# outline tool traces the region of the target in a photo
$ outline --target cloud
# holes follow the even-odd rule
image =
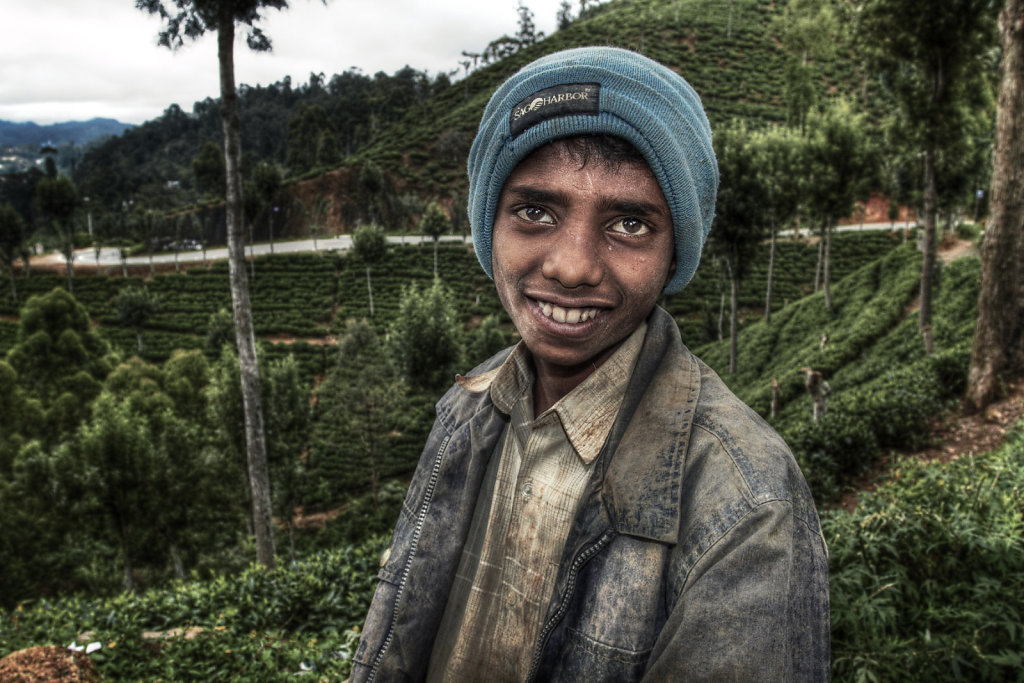
[[[4,0],[4,40],[0,42],[0,119],[45,123],[105,116],[135,124],[156,117],[173,102],[190,111],[194,102],[218,95],[216,44],[211,34],[174,52],[155,45],[161,21],[136,9],[130,0]],[[517,30],[516,1],[446,0],[331,0],[325,5],[315,0],[293,0],[286,11],[269,10],[260,25],[271,38],[275,49],[269,54],[251,53],[240,40],[235,51],[237,84],[266,85],[290,75],[295,83],[307,82],[310,73],[323,73],[328,77],[356,66],[369,75],[381,71],[392,73],[406,65],[433,73],[458,69],[461,50],[481,51],[491,39]],[[539,29],[551,32],[560,0],[528,0]]]

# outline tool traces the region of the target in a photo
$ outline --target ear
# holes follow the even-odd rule
[[[667,286],[674,276],[677,266],[676,259],[674,254],[672,260],[668,269],[664,284],[662,289]]]

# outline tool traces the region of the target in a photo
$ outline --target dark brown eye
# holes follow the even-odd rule
[[[549,215],[547,211],[539,207],[533,206],[528,206],[516,211],[516,215],[525,220],[533,222],[552,223],[554,222],[553,218]]]
[[[611,226],[610,230],[621,234],[636,235],[641,235],[646,234],[650,231],[648,226],[639,219],[627,217],[619,220]]]

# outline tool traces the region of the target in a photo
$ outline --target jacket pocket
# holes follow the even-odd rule
[[[636,651],[622,648],[600,642],[572,628],[568,628],[563,655],[552,679],[558,681],[607,681],[612,682],[639,681],[643,675],[651,650]]]

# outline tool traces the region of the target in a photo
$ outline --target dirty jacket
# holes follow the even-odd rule
[[[828,563],[817,514],[804,479],[785,443],[760,417],[735,397],[717,375],[685,349],[672,316],[656,307],[624,399],[566,543],[552,601],[535,649],[530,681],[788,681],[827,680],[829,671]],[[355,658],[351,681],[422,681],[486,468],[508,420],[489,400],[489,376],[508,354],[507,350],[485,363],[449,391],[437,405],[437,417],[400,514]]]

